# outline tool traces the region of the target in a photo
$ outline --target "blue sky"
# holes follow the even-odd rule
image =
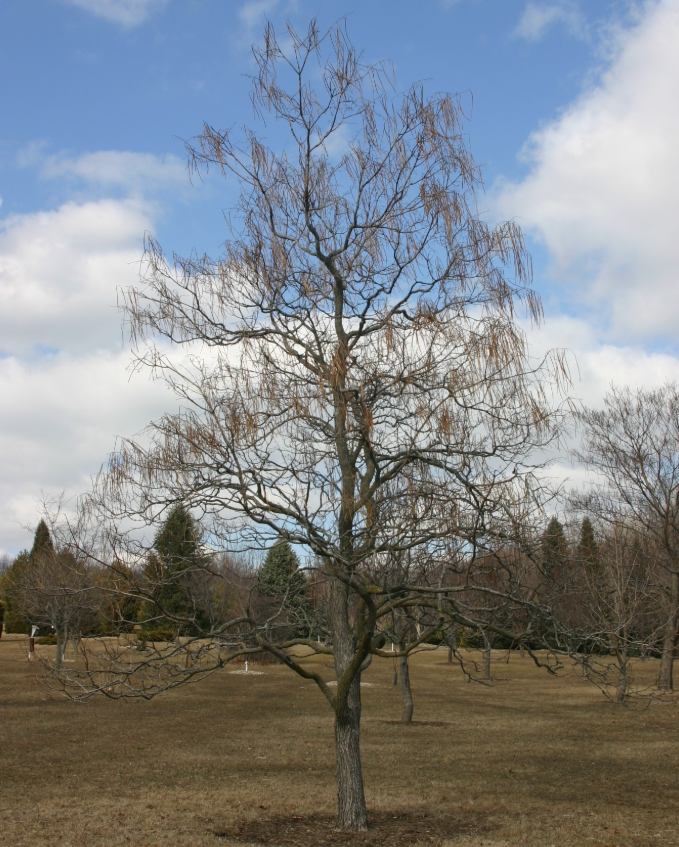
[[[487,194],[482,204],[490,218],[517,218],[526,229],[535,261],[535,284],[546,302],[546,327],[530,331],[537,353],[552,346],[569,347],[578,360],[573,396],[596,405],[611,380],[651,386],[679,376],[676,327],[679,316],[677,197],[679,186],[679,0],[429,0],[416,5],[405,0],[365,0],[361,3],[270,0],[0,0],[0,214],[0,391],[4,400],[0,424],[0,551],[14,552],[30,543],[30,529],[38,520],[37,497],[82,491],[119,436],[133,434],[171,402],[164,390],[128,373],[129,351],[121,335],[115,289],[134,283],[146,231],[156,235],[167,250],[217,252],[226,234],[221,213],[232,204],[234,185],[213,178],[191,184],[186,173],[183,142],[199,132],[203,123],[236,128],[252,121],[247,74],[254,69],[249,45],[260,38],[267,17],[278,29],[288,20],[303,29],[314,15],[325,25],[346,15],[351,36],[368,61],[387,59],[394,63],[398,89],[423,79],[431,90],[460,91],[474,110],[468,128],[475,157],[484,167]]]

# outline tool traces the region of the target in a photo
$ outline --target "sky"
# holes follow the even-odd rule
[[[679,377],[679,106],[679,0],[411,0],[64,0],[0,0],[0,219],[0,553],[15,554],[29,544],[45,498],[78,496],[121,437],[133,435],[175,403],[164,387],[130,371],[131,354],[117,305],[118,290],[137,283],[145,237],[153,234],[167,251],[219,253],[226,234],[224,214],[234,202],[236,185],[212,175],[202,181],[188,178],[184,142],[199,134],[204,123],[237,129],[254,123],[249,97],[252,43],[260,40],[267,19],[279,30],[289,21],[302,30],[315,15],[322,27],[346,16],[350,35],[368,61],[393,61],[398,90],[422,80],[429,91],[460,92],[471,116],[467,129],[475,158],[483,168],[486,191],[479,204],[488,220],[515,219],[525,231],[534,262],[534,285],[544,300],[545,322],[539,329],[527,327],[536,355],[555,346],[572,351],[573,399],[598,406],[611,382],[649,388]]]

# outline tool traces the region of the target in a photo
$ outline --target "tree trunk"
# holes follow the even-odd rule
[[[56,646],[56,652],[55,669],[58,673],[60,671],[62,662],[63,640],[63,635],[62,631],[60,627],[56,627],[56,637],[57,641]]]
[[[456,632],[448,636],[448,664],[452,664],[454,652],[458,650],[458,639]]]
[[[360,676],[352,682],[347,703],[337,709],[335,720],[336,768],[338,803],[338,821],[337,828],[342,831],[365,831],[367,827],[367,812],[365,800],[360,753]]]
[[[361,716],[360,671],[354,677],[344,701],[340,701],[340,680],[354,657],[356,642],[349,619],[348,596],[348,587],[338,580],[332,579],[328,621],[333,646],[335,669],[338,683],[335,719],[336,768],[338,806],[338,817],[337,828],[341,831],[367,831],[367,810],[364,791],[360,753],[360,720]]]
[[[484,679],[491,680],[491,642],[486,632],[482,630],[483,642],[484,640],[483,664]]]
[[[660,691],[673,691],[673,667],[677,636],[677,626],[679,622],[679,573],[672,573],[671,578],[671,604],[669,617],[664,635],[661,662],[657,685]]]
[[[410,683],[408,660],[408,656],[401,656],[399,659],[399,664],[401,683],[401,687],[403,699],[403,709],[401,723],[408,723],[412,722],[414,707]],[[402,652],[405,648],[405,643],[403,642],[398,646]]]
[[[619,669],[620,677],[617,698],[617,702],[620,704],[624,704],[627,699],[629,683],[628,682],[628,661],[626,655],[619,658]]]

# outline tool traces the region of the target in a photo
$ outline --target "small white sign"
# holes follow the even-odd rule
[[[39,627],[35,625],[32,625],[31,628],[31,637],[35,637],[35,636],[39,630]]]

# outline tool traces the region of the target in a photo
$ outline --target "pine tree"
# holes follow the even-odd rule
[[[0,579],[0,594],[5,606],[4,628],[6,633],[26,634],[30,633],[30,624],[23,611],[21,600],[16,589],[22,574],[29,565],[29,554],[27,550],[23,550],[17,556],[13,562]]]
[[[550,521],[542,538],[541,551],[542,567],[546,576],[556,581],[564,577],[568,555],[568,549],[563,527],[555,515]]]
[[[151,600],[143,604],[140,615],[144,620],[145,628],[151,630],[163,629],[178,634],[196,634],[202,629],[210,627],[209,590],[205,568],[209,563],[207,556],[202,552],[200,527],[186,508],[180,504],[173,508],[154,540],[154,550],[148,557],[144,572]]]
[[[38,555],[45,554],[49,555],[54,554],[54,547],[50,533],[45,521],[41,519],[35,531],[33,544],[28,557],[33,561]]]
[[[591,521],[588,517],[584,517],[581,526],[579,541],[576,553],[578,559],[586,569],[592,572],[596,571],[599,567],[600,561],[599,549],[594,534],[593,527]]]
[[[257,573],[257,588],[260,594],[269,598],[286,612],[286,623],[293,625],[296,634],[303,637],[309,633],[313,608],[308,595],[306,578],[299,568],[299,559],[287,541],[280,541],[269,549],[265,560]]]
[[[24,550],[19,553],[0,581],[0,590],[5,608],[4,628],[7,633],[28,634],[32,625],[25,613],[24,605],[18,586],[31,567],[38,565],[41,557],[54,555],[55,551],[52,539],[46,523],[41,519],[36,529],[32,546],[30,551]]]

